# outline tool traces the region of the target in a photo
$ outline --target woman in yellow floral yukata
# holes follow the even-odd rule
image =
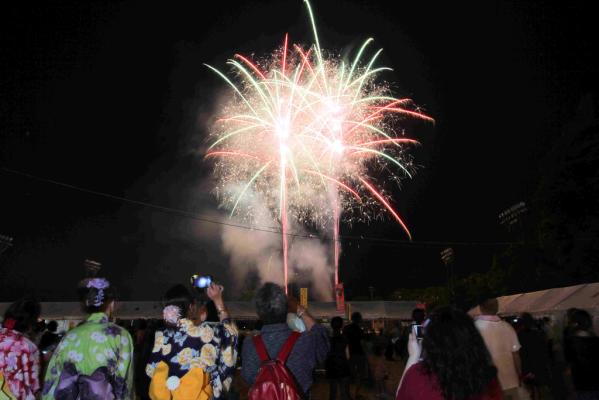
[[[145,371],[151,379],[149,395],[152,400],[197,400],[220,399],[230,386],[236,363],[238,334],[235,324],[230,320],[222,298],[222,286],[212,283],[206,290],[202,298],[194,300],[186,286],[178,285],[170,289],[166,295],[166,305],[163,312],[167,328],[156,332],[154,347]],[[220,322],[216,323],[206,321],[209,304],[205,296],[211,299],[217,311]]]

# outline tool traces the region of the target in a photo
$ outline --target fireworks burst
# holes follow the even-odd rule
[[[233,73],[232,78],[210,66],[232,89],[231,97],[225,102],[211,131],[211,142],[205,157],[214,159],[218,195],[223,206],[230,209],[231,216],[238,215],[251,220],[253,215],[252,202],[264,203],[281,224],[285,288],[288,281],[287,252],[288,227],[290,220],[324,226],[333,225],[335,270],[335,284],[338,284],[339,232],[339,217],[354,216],[364,219],[383,210],[398,222],[411,240],[410,231],[393,206],[393,201],[383,187],[383,181],[411,177],[412,168],[405,150],[419,142],[404,136],[399,124],[403,118],[415,118],[433,122],[431,118],[420,112],[409,99],[393,97],[388,85],[380,81],[379,75],[391,68],[375,66],[382,49],[366,60],[364,56],[373,40],[366,40],[352,61],[348,62],[321,50],[313,15],[308,1],[304,0],[309,13],[314,35],[314,44],[307,48],[297,44],[291,45],[286,34],[282,48],[266,59],[255,61],[239,54],[228,61]]]

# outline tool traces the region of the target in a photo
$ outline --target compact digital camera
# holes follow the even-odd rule
[[[207,288],[211,285],[213,281],[213,277],[210,275],[193,275],[190,280],[191,280],[191,285],[196,288],[203,289]]]

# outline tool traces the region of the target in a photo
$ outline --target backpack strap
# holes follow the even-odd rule
[[[286,361],[296,342],[300,335],[300,333],[296,331],[293,331],[288,338],[281,349],[278,355],[277,356],[277,361],[278,359],[281,363],[285,364]]]
[[[270,360],[270,358],[267,351],[264,343],[262,339],[260,334],[257,335],[253,337],[253,342],[258,356],[261,362],[264,362]]]

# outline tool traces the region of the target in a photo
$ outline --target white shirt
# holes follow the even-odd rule
[[[510,324],[496,317],[483,316],[475,321],[475,325],[481,334],[490,353],[494,364],[498,370],[498,379],[503,391],[511,389],[519,386],[519,379],[512,353],[519,350],[521,346],[518,340],[517,334]]]
[[[301,333],[305,331],[306,331],[306,327],[302,319],[298,317],[296,313],[288,313],[287,316],[287,324],[291,330],[296,331]]]

